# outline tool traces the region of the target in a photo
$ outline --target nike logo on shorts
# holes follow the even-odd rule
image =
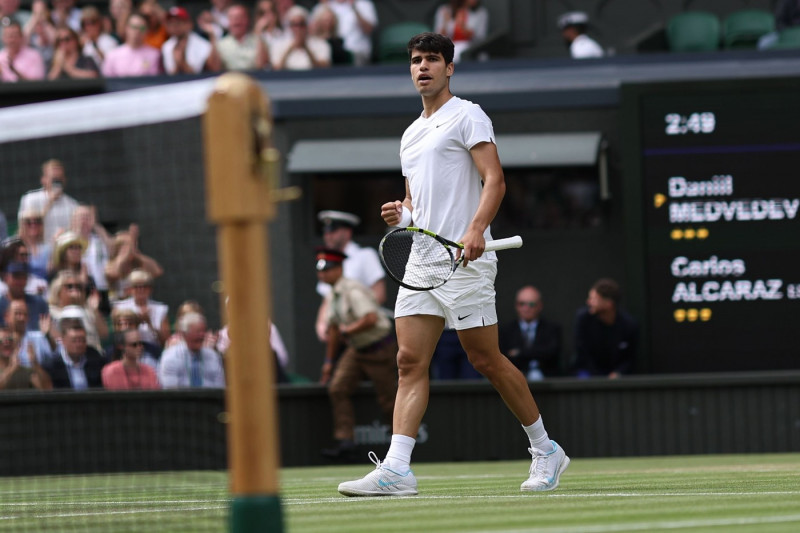
[[[467,318],[472,315],[470,314],[467,315],[463,316],[464,317],[460,316],[457,317],[459,321]]]

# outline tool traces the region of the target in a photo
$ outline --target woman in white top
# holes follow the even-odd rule
[[[114,303],[114,309],[131,309],[137,312],[141,320],[139,327],[142,341],[163,347],[170,334],[171,330],[168,318],[168,305],[150,299],[153,288],[153,277],[145,270],[138,269],[131,272],[128,281],[132,291],[133,297]]]

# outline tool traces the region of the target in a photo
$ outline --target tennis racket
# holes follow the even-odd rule
[[[412,290],[422,291],[434,289],[441,286],[447,282],[461,263],[463,256],[456,259],[454,249],[463,249],[463,244],[448,240],[430,231],[415,227],[394,229],[383,237],[379,246],[379,256],[388,275],[402,286]],[[486,242],[485,251],[491,251],[522,247],[522,237],[516,236],[507,238]]]

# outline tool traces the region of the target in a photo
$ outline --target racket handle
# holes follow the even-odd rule
[[[517,235],[517,236],[494,240],[487,242],[485,247],[485,251],[491,251],[507,249],[514,248],[519,248],[522,246],[523,242],[521,237]]]

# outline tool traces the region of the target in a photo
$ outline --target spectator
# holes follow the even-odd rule
[[[575,59],[595,58],[604,56],[604,51],[600,45],[586,34],[589,21],[587,13],[576,11],[566,13],[559,17],[557,24],[564,40],[569,49],[571,57]]]
[[[29,294],[25,292],[28,276],[28,264],[19,262],[12,262],[7,265],[3,274],[5,282],[7,286],[7,293],[0,298],[0,316],[4,316],[12,300],[23,300],[27,305],[27,310],[29,314],[27,325],[27,329],[31,331],[39,331],[40,323],[40,317],[48,315],[48,307],[47,303],[41,296]]]
[[[159,5],[157,0],[142,0],[138,10],[139,14],[144,18],[147,24],[147,30],[144,37],[144,43],[149,46],[157,50],[161,49],[163,45],[169,37],[166,28],[166,11]]]
[[[160,277],[163,273],[163,269],[157,261],[141,252],[138,245],[139,231],[137,224],[131,224],[128,230],[118,232],[115,236],[110,249],[110,257],[105,269],[106,278],[109,284],[109,298],[112,302],[123,299],[128,297],[127,278],[134,269],[141,269],[147,271],[154,279]]]
[[[3,241],[0,256],[0,271],[3,271],[9,263],[14,262],[23,263],[28,265],[29,269],[28,281],[25,287],[25,293],[35,295],[43,295],[47,290],[48,285],[47,280],[30,274],[30,254],[27,247],[21,239],[17,237],[12,237]],[[0,295],[6,294],[8,290],[7,286],[4,282],[0,281]]]
[[[81,11],[81,27],[82,31],[81,35],[82,51],[83,55],[92,59],[99,68],[101,68],[105,59],[106,54],[118,46],[118,41],[104,30],[103,19],[99,11],[95,6],[90,5],[85,7]]]
[[[360,282],[344,278],[342,264],[346,256],[339,250],[327,248],[318,248],[316,267],[319,280],[332,288],[325,297],[327,312],[325,319],[327,326],[327,343],[325,359],[321,372],[321,383],[328,385],[328,392],[332,405],[335,447],[321,451],[328,458],[340,460],[351,460],[355,451],[354,437],[355,417],[352,397],[362,380],[368,379],[373,382],[378,401],[387,421],[392,420],[394,401],[397,390],[397,370],[396,361],[397,345],[391,321],[381,310],[372,292]],[[343,342],[348,346],[339,357],[339,345]]]
[[[61,27],[57,31],[55,44],[56,48],[50,70],[48,74],[48,79],[90,79],[99,77],[99,70],[93,59],[82,54],[78,33],[67,27]]]
[[[31,349],[38,364],[43,364],[52,357],[52,353],[56,346],[56,340],[57,336],[53,330],[51,321],[48,315],[44,315],[39,318],[39,331],[28,331],[29,318],[28,307],[24,300],[12,300],[3,316],[4,326],[13,332],[17,338],[19,349],[17,354],[19,363],[23,366],[30,367],[34,364],[31,358]]]
[[[80,31],[80,25],[81,11],[75,5],[77,0],[51,0],[52,6],[51,18],[55,27],[59,27],[66,26],[77,32]]]
[[[42,214],[37,210],[31,208],[20,213],[18,219],[18,233],[19,237],[26,246],[29,256],[28,262],[29,266],[29,274],[32,279],[38,279],[44,281],[46,288],[47,270],[52,253],[52,244],[44,241],[44,234],[43,227],[44,222]]]
[[[0,81],[11,82],[34,80],[42,80],[45,76],[45,66],[42,56],[37,50],[25,45],[25,38],[20,24],[14,20],[8,19],[2,19],[3,30],[2,37],[3,48],[0,52]]]
[[[471,45],[481,41],[486,38],[488,32],[489,14],[488,10],[480,4],[480,0],[452,0],[445,4],[441,5],[435,13],[434,26],[436,32],[450,37],[454,44],[454,62],[459,62],[462,52]]]
[[[263,39],[255,32],[251,30],[250,17],[248,8],[240,4],[233,4],[227,10],[229,29],[229,34],[218,40],[216,44],[224,68],[228,70],[248,70],[263,69],[269,66],[269,52]],[[203,28],[208,34],[208,28]]]
[[[80,205],[74,210],[71,227],[71,231],[77,235],[80,240],[87,243],[82,259],[89,279],[91,279],[100,296],[100,310],[107,314],[110,310],[108,299],[108,282],[106,278],[105,269],[109,259],[109,249],[113,241],[103,226],[97,222],[96,210],[95,206]]]
[[[141,269],[135,269],[129,276],[128,280],[131,287],[133,296],[127,299],[114,303],[115,308],[135,310],[140,318],[139,330],[143,341],[162,347],[170,335],[170,326],[168,318],[168,305],[150,299],[153,291],[153,276],[148,272]]]
[[[60,272],[65,270],[70,271],[78,275],[82,284],[88,287],[94,288],[94,280],[89,276],[87,267],[83,262],[83,256],[88,245],[87,241],[72,231],[66,231],[59,235],[56,239],[54,251],[51,258],[50,277],[51,279]]]
[[[775,23],[776,31],[770,32],[762,36],[757,43],[758,50],[765,50],[771,48],[777,43],[781,31],[788,28],[800,25],[800,3],[796,0],[779,0],[775,8]]]
[[[57,354],[43,366],[46,372],[50,375],[55,388],[79,390],[102,387],[101,372],[106,363],[106,359],[92,347],[87,345],[86,332],[78,320],[61,329],[62,343],[58,348]]]
[[[286,29],[287,23],[286,14],[295,4],[294,0],[275,0],[276,4],[276,8],[281,25]]]
[[[221,61],[215,47],[205,39],[193,32],[193,22],[187,10],[181,7],[171,7],[167,13],[166,23],[167,31],[170,37],[164,44],[162,48],[162,55],[165,72],[170,75],[179,74],[194,74],[206,71],[217,71],[221,69]]]
[[[515,305],[517,319],[502,325],[499,330],[499,340],[501,352],[506,355],[517,368],[531,381],[539,380],[558,375],[560,370],[560,358],[562,334],[560,325],[542,317],[543,304],[540,291],[532,286],[525,286],[517,291]]]
[[[638,324],[630,315],[619,307],[621,297],[619,285],[613,279],[600,279],[590,289],[585,308],[578,311],[575,330],[576,338],[576,354],[575,369],[578,377],[601,376],[617,378],[632,371],[634,367],[639,334]]]
[[[123,333],[127,330],[132,329],[138,330],[141,320],[137,312],[131,309],[126,309],[114,308],[111,312],[111,325],[112,329],[110,337],[111,341],[105,352],[106,358],[110,361],[115,361],[121,359],[124,353],[125,346]],[[140,357],[140,362],[149,366],[156,370],[161,353],[160,347],[143,341],[143,352]]]
[[[126,32],[127,23],[130,16],[133,12],[132,0],[110,0],[109,5],[109,13],[112,20],[111,27],[108,32],[118,43],[124,41]]]
[[[339,36],[343,38],[345,47],[353,56],[355,65],[362,66],[370,63],[372,52],[372,34],[378,23],[377,13],[372,0],[320,0],[314,10],[320,9],[323,4],[329,6],[335,14],[338,22]]]
[[[466,352],[463,348],[458,337],[457,331],[448,326],[445,326],[435,348],[431,362],[431,378],[439,380],[476,379],[483,379],[483,377],[472,365],[469,361]]]
[[[353,64],[353,57],[351,53],[344,48],[344,40],[338,35],[338,21],[334,12],[328,5],[320,5],[318,9],[315,9],[310,24],[310,34],[324,40],[328,43],[331,49],[331,63],[334,65],[349,65]]]
[[[28,348],[29,358],[31,362],[30,367],[21,365],[19,359],[19,337],[7,327],[0,327],[0,389],[4,390],[25,389],[34,389],[47,390],[52,389],[52,383],[49,376],[36,359],[34,351],[29,344]]]
[[[88,344],[100,352],[103,351],[102,342],[108,335],[108,325],[105,318],[99,310],[100,296],[96,290],[92,290],[87,298],[87,285],[76,272],[64,270],[58,273],[51,285],[48,299],[49,305],[49,312],[52,319],[58,321],[62,318],[62,313],[71,312],[66,315],[72,318],[80,318],[83,322],[86,332]]]
[[[325,68],[331,65],[331,48],[327,41],[309,34],[308,25],[308,12],[304,7],[294,6],[288,11],[287,16],[290,32],[289,36],[275,45],[271,52],[272,65],[275,70],[309,70],[315,68]]]
[[[29,211],[35,211],[43,214],[44,225],[43,230],[43,240],[50,243],[60,231],[67,230],[70,226],[73,212],[78,205],[77,201],[65,193],[67,181],[63,164],[58,159],[49,159],[42,164],[42,174],[40,180],[42,188],[30,191],[23,195],[20,201],[19,214]]]
[[[323,240],[326,247],[341,251],[345,254],[346,258],[343,264],[343,274],[345,278],[358,281],[371,289],[379,306],[386,301],[386,289],[384,272],[376,251],[370,248],[363,248],[356,244],[352,239],[354,228],[360,224],[360,218],[353,214],[334,210],[325,210],[318,213],[318,218],[323,225]],[[326,342],[327,325],[324,318],[327,312],[325,308],[325,300],[323,299],[317,314],[316,330],[318,337],[321,341]],[[326,284],[319,281],[316,288],[318,293],[324,298],[331,288]]]
[[[158,374],[159,380],[163,388],[199,388],[225,388],[225,376],[220,357],[216,351],[203,346],[206,333],[206,322],[203,316],[193,311],[184,315],[178,323],[177,328],[183,337],[184,341],[169,348],[163,352]]]
[[[52,60],[56,36],[56,27],[46,0],[33,0],[32,5],[33,13],[24,26],[22,26],[24,35],[27,40],[28,46],[36,50],[41,54],[43,61],[47,64]]]
[[[211,9],[202,11],[197,19],[198,26],[206,33],[206,36],[212,43],[221,38],[228,32],[229,26],[228,9],[233,4],[233,0],[211,0]]]
[[[138,330],[133,329],[122,332],[124,344],[122,359],[111,362],[104,367],[101,375],[103,387],[108,390],[154,390],[160,388],[156,372],[152,367],[141,362],[144,343],[141,341]]]
[[[15,20],[20,24],[20,27],[24,28],[32,15],[29,11],[19,9],[20,5],[20,0],[0,0],[0,20],[4,19]],[[0,23],[0,49],[3,46],[1,37],[4,29],[4,25]]]
[[[256,21],[254,25],[254,29],[256,33],[261,35],[270,50],[279,42],[287,37],[287,32],[285,32],[277,12],[275,0],[260,0],[256,5]]]
[[[143,76],[160,74],[160,50],[145,44],[144,39],[148,28],[147,21],[141,14],[133,13],[128,17],[125,29],[125,39],[124,44],[108,52],[102,68],[103,76],[110,77]]]
[[[177,323],[181,317],[190,312],[194,312],[204,316],[203,309],[197,301],[193,300],[186,300],[178,306],[174,322]],[[217,334],[212,330],[208,328],[203,346],[208,348],[217,349],[220,340]],[[168,338],[164,345],[165,348],[170,347],[183,342],[183,337],[180,333],[176,331]],[[222,354],[224,351],[217,350]]]

